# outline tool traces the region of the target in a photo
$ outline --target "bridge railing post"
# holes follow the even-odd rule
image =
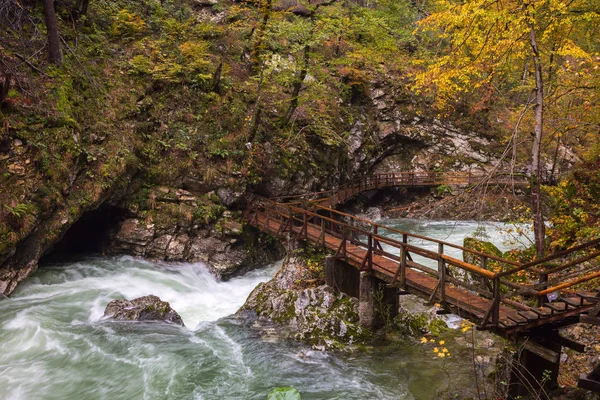
[[[368,261],[367,259],[368,267],[368,271],[372,273],[373,267],[373,234],[370,233],[368,236],[368,255],[367,253]]]
[[[326,244],[325,237],[325,219],[323,218],[321,218],[321,244],[325,249],[325,242]]]
[[[407,251],[408,253],[407,245],[407,241],[408,239],[407,234],[403,234],[400,258],[401,258],[400,267],[401,268],[400,273],[400,283],[402,287],[405,287],[406,283],[406,278],[407,256]]]
[[[501,298],[500,297],[500,277],[495,276],[493,280],[493,293],[494,297],[493,301],[492,322],[492,326],[498,326],[499,322],[499,314]]]
[[[269,229],[270,221],[270,209],[267,207],[265,207],[266,215],[266,228]]]
[[[445,301],[445,291],[446,271],[445,261],[443,258],[444,250],[444,246],[441,242],[438,245],[438,270],[440,289],[440,297],[442,302]]]
[[[547,287],[546,282],[548,282],[548,274],[543,271],[539,273],[539,280],[538,284],[539,290],[545,290]],[[542,307],[546,301],[546,298],[543,294],[542,296],[538,296],[538,300],[537,298],[539,308],[540,307]],[[544,268],[543,266],[540,267]]]
[[[346,257],[346,253],[347,235],[347,230],[345,225],[343,225],[342,228],[342,243],[341,247],[342,251],[342,256],[345,257]]]
[[[307,229],[308,227],[308,216],[306,212],[306,210],[304,210],[303,217],[303,225],[300,236],[302,237],[302,231],[304,234],[304,238],[307,239],[308,237]]]

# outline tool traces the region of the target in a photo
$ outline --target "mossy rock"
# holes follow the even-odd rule
[[[504,253],[497,248],[493,243],[487,241],[483,241],[472,237],[466,237],[464,240],[463,246],[468,249],[474,250],[483,253],[498,257],[502,257]],[[463,260],[468,263],[475,265],[481,265],[481,257],[465,251],[463,251]]]
[[[153,321],[166,322],[184,326],[183,321],[177,312],[171,308],[170,304],[153,295],[149,295],[135,299],[130,301],[122,299],[112,301],[107,305],[104,316],[121,321]]]

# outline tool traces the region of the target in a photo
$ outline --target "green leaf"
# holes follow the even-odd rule
[[[295,388],[289,387],[279,387],[281,388],[276,388],[271,391],[267,396],[267,400],[300,400],[301,398],[300,394]]]

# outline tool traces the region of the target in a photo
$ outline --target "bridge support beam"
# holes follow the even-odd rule
[[[529,398],[526,396],[538,396],[535,398],[547,399],[546,393],[559,387],[557,382],[560,364],[561,344],[555,341],[542,338],[530,338],[522,344],[521,348],[514,356],[510,379],[509,393],[508,400],[514,400],[524,398]]]
[[[325,283],[329,286],[349,296],[357,298],[359,297],[360,278],[360,273],[357,268],[340,259],[330,256],[325,259]]]
[[[359,316],[360,324],[366,328],[371,329],[375,329],[379,328],[396,316],[398,312],[399,305],[397,289],[393,287],[387,287],[385,282],[366,272],[360,272],[359,297]]]

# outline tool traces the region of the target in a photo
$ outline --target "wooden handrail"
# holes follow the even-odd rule
[[[600,271],[578,278],[574,280],[563,283],[559,285],[554,286],[538,292],[538,296],[543,296],[549,293],[562,290],[573,286],[577,284],[581,283],[600,277]]]
[[[503,277],[514,274],[521,271],[525,270],[538,265],[546,263],[552,260],[566,256],[575,252],[581,250],[600,244],[600,237],[591,241],[550,255],[538,260],[520,265],[519,267],[499,273],[499,277]]]
[[[374,182],[376,188],[392,186],[396,186],[402,184],[409,186],[415,186],[423,184],[471,184],[475,181],[480,181],[486,179],[490,179],[492,183],[524,183],[528,180],[527,176],[523,174],[504,172],[498,172],[492,175],[484,172],[454,172],[450,173],[438,172],[429,172],[403,171],[405,172],[383,173],[369,175],[346,184],[341,185],[337,188],[323,191],[319,191],[293,195],[274,197],[279,201],[298,199],[301,198],[320,197],[316,202],[323,202],[332,197],[326,194],[334,194],[348,189],[365,188]]]
[[[301,199],[284,203],[256,196],[247,199],[247,208],[243,219],[276,234],[290,230],[296,232],[297,236],[334,251],[336,256],[350,260],[359,270],[387,274],[389,278],[403,286],[407,284],[407,269],[424,272],[437,282],[433,291],[428,294],[430,300],[446,301],[446,284],[461,286],[491,301],[480,326],[488,328],[501,326],[500,307],[503,303],[519,310],[527,310],[528,306],[514,300],[514,296],[536,296],[542,299],[546,294],[568,288],[600,277],[599,265],[582,271],[583,276],[575,276],[577,271],[568,270],[600,256],[600,248],[583,255],[577,255],[567,262],[564,258],[579,251],[600,245],[600,238],[587,242],[528,263],[510,260],[437,239],[396,229],[336,210],[331,206],[365,190],[401,184],[440,184],[461,176],[457,174],[400,173],[375,175],[334,190],[314,193],[317,197],[327,193],[332,196],[313,200]],[[521,271],[533,272],[540,275],[539,283],[531,285],[516,283],[503,278],[516,274]],[[481,265],[475,265],[444,253],[448,247],[480,258]],[[458,279],[448,273],[448,264],[474,275],[473,279]],[[503,272],[494,273],[486,268],[490,260],[515,267]],[[413,261],[411,255],[418,255],[437,262],[437,270]],[[408,243],[409,238],[437,245],[437,251],[427,249],[418,244]],[[403,236],[401,241],[382,235],[382,230]],[[507,293],[502,294],[501,287],[513,289]],[[470,173],[467,178],[470,183],[474,176]],[[286,199],[298,199],[298,196],[290,196]],[[558,276],[547,279],[552,273]]]
[[[429,250],[384,236],[377,234],[373,234],[374,229],[366,230],[360,228],[317,213],[293,206],[285,208],[282,203],[274,202],[265,198],[262,204],[265,208],[267,203],[271,205],[270,210],[279,215],[300,222],[304,221],[300,219],[288,214],[289,211],[320,219],[328,222],[332,225],[347,231],[352,231],[371,239],[398,249],[405,248],[414,253],[433,260],[438,260],[439,256],[438,252]],[[491,279],[495,277],[495,273],[446,255],[442,254],[442,259],[453,265],[486,278]],[[479,252],[475,252],[463,247],[454,245],[450,243],[423,236],[410,234],[402,231],[397,231],[398,233],[412,237],[431,241],[441,245],[445,245],[473,252],[479,255],[484,255],[492,258],[494,256]],[[353,218],[358,221],[375,227],[379,227],[390,230],[384,225],[374,224],[367,220],[359,218]],[[320,208],[338,215],[353,217],[353,216],[333,210],[329,208],[319,207]],[[285,210],[285,212],[279,211],[281,209]],[[364,244],[369,247],[368,243]]]
[[[360,222],[372,225],[402,235],[406,234],[410,237],[416,239],[429,241],[437,244],[441,244],[482,257],[486,257],[499,262],[514,266],[522,266],[520,262],[507,259],[490,254],[471,249],[465,247],[441,240],[421,235],[411,233],[383,225],[372,222],[368,220],[345,213],[329,208],[318,205],[315,207],[332,212],[345,217],[351,218]]]

